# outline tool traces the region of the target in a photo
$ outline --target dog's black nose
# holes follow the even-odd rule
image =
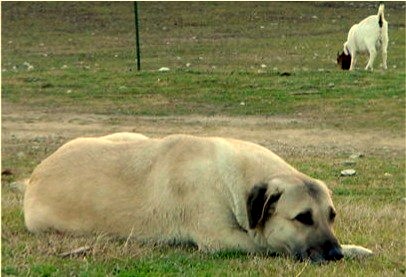
[[[340,247],[332,247],[327,254],[326,260],[333,261],[337,261],[343,258],[343,255]]]

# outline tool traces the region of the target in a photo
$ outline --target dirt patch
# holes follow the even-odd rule
[[[169,134],[180,133],[185,133],[204,136],[216,136],[231,137],[256,142],[269,148],[281,155],[288,154],[301,154],[312,155],[360,152],[381,155],[403,155],[405,151],[405,142],[403,136],[371,131],[365,132],[347,132],[322,128],[309,128],[309,124],[301,119],[277,117],[236,117],[214,116],[207,117],[201,116],[169,116],[165,117],[135,116],[113,116],[94,114],[76,114],[67,112],[37,111],[18,105],[3,102],[2,117],[2,137],[3,149],[12,139],[28,140],[43,137],[56,136],[67,140],[81,136],[99,136],[115,132],[126,131],[137,132],[153,137],[161,137]]]

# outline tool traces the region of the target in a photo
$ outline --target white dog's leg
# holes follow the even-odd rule
[[[382,52],[383,68],[385,71],[387,68],[387,53],[384,49]]]
[[[375,48],[371,48],[370,50],[369,48],[369,53],[370,55],[369,60],[365,68],[365,70],[371,69],[372,72],[373,68],[373,64],[376,57],[377,53]]]
[[[382,61],[383,69],[387,70],[387,54],[388,40],[386,39],[387,40],[383,40],[382,45]]]
[[[357,60],[357,54],[355,53],[351,53],[351,63],[349,71],[350,70],[354,70]]]

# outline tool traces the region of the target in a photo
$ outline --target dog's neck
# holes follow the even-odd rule
[[[345,47],[348,54],[352,53],[350,51],[350,49],[347,44]]]

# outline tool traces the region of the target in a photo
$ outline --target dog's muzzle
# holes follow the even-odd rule
[[[299,261],[309,260],[314,263],[318,263],[332,261],[337,261],[341,260],[344,256],[342,252],[341,248],[339,245],[335,243],[327,242],[328,243],[324,243],[322,246],[316,247],[311,247],[309,248],[305,251],[298,253],[295,255],[296,259],[301,260]]]
[[[335,247],[331,249],[330,249],[325,258],[326,258],[327,261],[336,261],[340,260],[344,257],[342,251],[341,252],[341,247],[337,246],[339,247]]]

